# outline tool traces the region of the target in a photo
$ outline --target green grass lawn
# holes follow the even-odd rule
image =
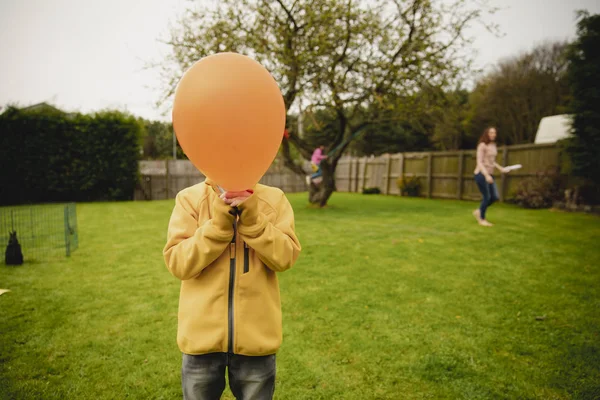
[[[276,399],[600,399],[600,218],[581,214],[526,210],[504,205],[494,206],[488,214],[494,228],[479,228],[470,214],[476,203],[388,197],[335,194],[328,209],[308,209],[305,194],[290,196],[296,212],[297,230],[304,249],[296,267],[280,276],[284,318],[284,343],[279,353]],[[77,205],[81,247],[68,259],[15,267],[0,266],[0,287],[13,290],[0,297],[0,399],[180,399],[180,354],[175,342],[179,282],[166,271],[161,254],[173,201]]]

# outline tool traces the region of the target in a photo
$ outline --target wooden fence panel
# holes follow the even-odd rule
[[[452,153],[432,153],[432,176],[430,181],[432,185],[431,194],[432,197],[448,198],[456,198],[458,193],[459,171],[459,154],[457,151]]]
[[[506,175],[505,196],[506,199],[510,198],[517,189],[519,185],[522,181],[539,173],[547,172],[549,168],[558,166],[559,157],[559,150],[557,146],[553,145],[523,145],[507,147],[509,150],[507,160],[507,165],[522,164],[524,168],[513,171]]]
[[[399,195],[400,191],[398,187],[398,180],[402,177],[404,169],[404,154],[397,154],[390,157],[390,164],[389,184],[389,194],[394,195]]]
[[[364,185],[366,180],[366,175],[367,165],[368,159],[365,157],[358,159],[358,165],[356,177],[355,192],[359,193],[360,192],[364,189]]]
[[[336,180],[337,190],[341,192],[351,192],[352,166],[352,158],[342,158],[338,163],[336,174]]]
[[[474,171],[476,167],[476,151],[463,151],[463,172],[462,199],[467,200],[474,200],[479,199],[481,195],[477,186],[474,181]]]
[[[404,168],[404,175],[409,176],[414,176],[426,178],[427,174],[427,164],[428,160],[427,153],[407,153],[403,156],[405,157]]]
[[[385,180],[387,173],[387,163],[386,158],[382,157],[372,158],[368,160],[367,175],[367,182],[366,187],[371,188],[379,188],[383,192],[385,189]]]
[[[411,177],[415,176],[420,179],[421,187],[421,195],[426,197],[429,191],[428,178],[429,158],[427,153],[404,153],[404,163],[403,176]]]
[[[377,187],[384,193],[395,195],[400,194],[397,184],[398,179],[404,176],[416,176],[420,178],[422,196],[476,200],[480,198],[480,193],[473,179],[473,173],[476,167],[475,150],[466,151],[403,153],[367,158],[345,157],[339,160],[336,172],[336,180],[337,190],[341,192],[360,192],[367,187]],[[157,161],[141,161],[139,165],[141,178],[134,195],[134,199],[161,199],[174,198],[180,190],[201,182],[204,178],[189,161],[185,160]],[[500,173],[496,174],[498,188],[503,199],[508,199],[522,180],[548,170],[559,163],[559,150],[555,144],[522,145],[499,148],[498,164],[522,164],[524,168],[511,172],[502,179]],[[306,191],[307,187],[304,176],[300,176],[289,170],[277,159],[261,180],[262,184],[278,187],[287,193]],[[305,167],[307,174],[310,170],[308,163]]]

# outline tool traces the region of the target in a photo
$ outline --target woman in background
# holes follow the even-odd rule
[[[486,209],[499,199],[498,192],[493,174],[496,167],[503,173],[508,172],[505,168],[496,163],[497,149],[496,144],[497,132],[495,127],[488,127],[484,132],[479,140],[477,148],[477,154],[476,158],[477,162],[474,179],[483,197],[479,208],[473,211],[473,214],[480,225],[488,227],[494,226],[486,218]]]

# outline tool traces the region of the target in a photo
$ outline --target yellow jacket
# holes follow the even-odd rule
[[[281,190],[258,184],[254,189],[254,194],[238,207],[240,211],[239,217],[234,217],[233,209],[224,203],[212,182],[207,181],[180,191],[169,223],[167,242],[163,252],[167,268],[176,277],[182,280],[179,303],[177,340],[180,350],[187,354],[203,354],[215,352],[225,352],[253,356],[275,354],[282,342],[282,323],[279,287],[276,272],[286,271],[295,263],[301,248],[294,229],[294,217],[292,207]]]

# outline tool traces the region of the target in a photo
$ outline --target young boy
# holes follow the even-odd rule
[[[169,224],[167,242],[163,252],[167,268],[176,277],[182,280],[179,303],[177,343],[183,354],[182,369],[182,384],[184,400],[208,400],[219,399],[225,387],[225,372],[227,367],[230,388],[237,399],[272,399],[275,383],[275,354],[282,342],[280,295],[276,272],[282,272],[293,266],[301,250],[294,228],[294,217],[292,207],[281,190],[259,184],[251,191],[221,194],[218,186],[209,180],[183,190],[177,196],[175,205]]]

